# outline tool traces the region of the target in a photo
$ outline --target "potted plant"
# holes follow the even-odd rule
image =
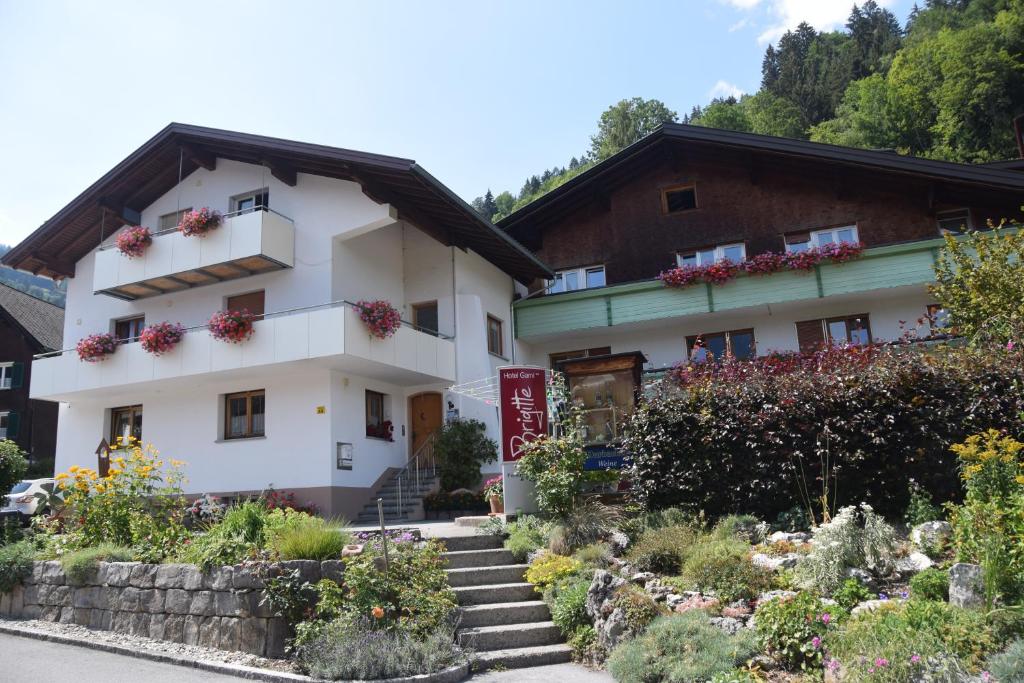
[[[254,332],[254,316],[246,310],[240,311],[218,311],[211,318],[208,324],[209,333],[216,339],[230,343],[240,343],[249,339]]]
[[[400,327],[402,322],[399,311],[386,300],[378,300],[374,301],[359,301],[356,305],[359,311],[359,317],[367,327],[371,335],[379,339],[385,339],[393,335]]]
[[[204,207],[198,210],[186,212],[182,218],[181,222],[177,228],[184,236],[194,236],[203,237],[222,223],[222,214],[218,211]]]
[[[98,362],[104,360],[107,356],[112,354],[116,351],[118,344],[117,340],[114,335],[107,333],[99,333],[90,335],[78,341],[76,348],[79,357],[81,361],[90,362]]]
[[[500,514],[504,512],[503,497],[503,477],[500,475],[486,481],[483,490],[484,499],[488,501],[490,505],[491,514]]]
[[[144,350],[155,355],[160,355],[170,351],[182,340],[185,333],[184,327],[179,323],[160,322],[146,327],[140,334],[140,343]]]
[[[134,258],[141,257],[144,253],[146,249],[152,242],[152,236],[148,228],[143,226],[132,226],[120,232],[115,239],[116,246],[121,253],[129,258]]]

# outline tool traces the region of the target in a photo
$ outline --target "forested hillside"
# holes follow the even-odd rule
[[[58,283],[48,278],[34,275],[30,273],[13,269],[7,266],[0,266],[0,282],[38,298],[63,308],[65,302],[66,282]],[[8,245],[0,244],[0,256],[4,255],[12,248]]]
[[[784,35],[775,46],[768,46],[761,65],[761,87],[755,94],[718,99],[694,108],[681,119],[684,123],[865,148],[894,150],[900,153],[965,163],[980,163],[1017,157],[1012,118],[1024,112],[1024,0],[926,0],[924,7],[915,7],[904,25],[888,10],[870,0],[854,8],[843,31],[820,32],[805,23]],[[494,197],[490,191],[472,201],[475,208],[486,217],[496,221],[652,131],[660,122],[681,120],[660,101],[635,98],[612,105],[601,116],[589,150],[562,166],[528,178],[517,194],[505,190]]]

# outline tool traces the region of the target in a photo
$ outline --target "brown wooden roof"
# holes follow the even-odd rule
[[[180,160],[182,178],[201,167],[213,167],[217,158],[264,165],[281,181],[294,185],[296,173],[307,173],[358,182],[370,198],[393,205],[402,217],[447,245],[471,249],[522,282],[551,275],[550,269],[506,233],[490,223],[413,160],[178,123],[170,124],[94,183],[3,257],[2,262],[16,268],[57,278],[74,276],[76,262],[101,243],[102,237],[113,232],[178,183]]]

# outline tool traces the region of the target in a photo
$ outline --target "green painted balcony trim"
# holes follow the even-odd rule
[[[521,300],[514,304],[516,338],[526,338],[576,331],[768,304],[773,304],[933,282],[935,261],[944,242],[942,238],[868,248],[858,259],[842,264],[821,263],[808,273],[786,271],[764,276],[755,276],[740,272],[734,280],[722,285],[695,285],[681,289],[666,287],[657,279],[647,280]]]

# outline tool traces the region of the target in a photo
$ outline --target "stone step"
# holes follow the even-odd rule
[[[389,515],[385,515],[384,520],[387,525],[393,525],[397,523],[404,523],[416,521],[416,519],[412,519],[409,515],[397,516]],[[358,525],[377,524],[379,522],[379,518],[375,513],[371,516],[365,516],[361,515],[355,519],[355,523]]]
[[[542,622],[552,619],[546,603],[542,599],[516,602],[495,603],[463,607],[460,611],[461,618],[460,627],[469,628],[507,624],[516,624]]]
[[[512,564],[510,565],[500,565],[488,567],[479,567],[459,569],[446,569],[449,584],[452,588],[471,586],[479,586],[508,583],[514,583],[523,581],[528,564]]]
[[[504,547],[504,541],[503,537],[496,535],[470,535],[466,536],[442,537],[437,539],[443,542],[449,552],[456,552],[474,550],[499,549]]]
[[[482,605],[535,600],[539,595],[533,584],[522,582],[514,583],[454,588],[458,603],[463,606]]]
[[[558,664],[570,662],[572,658],[571,648],[566,643],[540,646],[496,650],[480,652],[473,670],[485,671],[493,668],[506,669],[513,669]]]
[[[514,564],[515,560],[510,551],[502,549],[487,549],[481,550],[449,551],[442,555],[447,561],[447,569],[474,568]]]
[[[559,628],[551,621],[525,623],[503,624],[460,629],[458,633],[458,640],[461,645],[471,648],[476,652],[557,644],[563,640]]]

